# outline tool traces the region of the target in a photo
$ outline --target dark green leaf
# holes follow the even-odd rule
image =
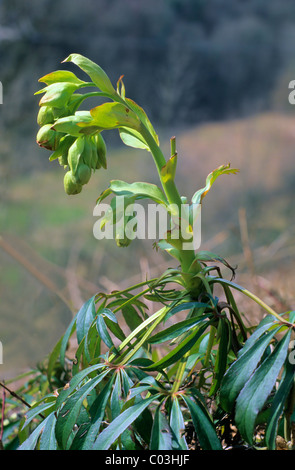
[[[81,444],[75,448],[80,448],[83,450],[90,450],[99,432],[100,427],[102,422],[105,415],[107,403],[109,399],[112,390],[112,386],[114,381],[115,375],[110,379],[107,383],[102,390],[92,405],[89,412],[91,417],[91,422],[89,425],[87,433],[84,439],[80,439]]]
[[[150,446],[150,450],[172,450],[172,439],[171,430],[168,422],[165,416],[161,411],[162,403],[156,408],[154,419],[151,436]]]
[[[90,380],[69,398],[59,412],[57,417],[56,428],[55,426],[56,433],[56,437],[60,447],[65,450],[67,447],[69,439],[73,431],[76,424],[83,405],[84,400],[98,383],[110,372],[108,370],[103,372],[94,378]]]
[[[177,337],[190,330],[197,325],[204,322],[205,317],[203,315],[201,318],[197,317],[193,317],[183,321],[179,322],[164,330],[154,335],[149,338],[148,342],[154,344],[158,344],[164,342],[169,341]]]
[[[279,331],[280,326],[273,331],[268,332],[260,338],[243,354],[229,367],[221,383],[220,398],[220,404],[225,411],[231,411],[234,405],[235,400],[247,381],[251,376],[256,368],[264,352],[265,351],[274,335]]]
[[[202,402],[197,399],[195,400],[191,397],[183,395],[183,398],[189,409],[195,429],[200,445],[203,450],[222,450],[222,447],[215,430],[215,428],[209,414],[208,413]]]
[[[18,450],[34,450],[35,448],[41,433],[46,425],[47,421],[52,420],[51,415],[50,415],[42,421],[34,430],[30,435],[18,448]]]
[[[178,399],[174,398],[172,402],[170,417],[170,425],[172,436],[172,450],[186,450],[188,449],[186,441],[184,434],[185,425],[182,413]]]
[[[231,334],[230,326],[227,319],[221,319],[220,324],[221,330],[219,343],[215,361],[214,372],[214,378],[212,386],[209,395],[214,395],[218,390],[226,370],[228,357],[228,353],[230,338],[230,332]]]
[[[42,450],[57,450],[57,442],[55,436],[55,431],[56,419],[54,411],[52,414],[48,416],[49,419],[47,420],[41,436],[39,449]]]
[[[238,355],[239,357],[243,354],[254,345],[259,338],[268,330],[273,326],[276,326],[277,321],[276,320],[272,315],[267,315],[267,316],[262,319],[262,320],[251,335],[246,341],[242,349],[239,350]]]
[[[120,414],[115,420],[111,422],[109,426],[101,432],[92,447],[92,450],[108,450],[117,438],[124,432],[127,427],[131,425],[134,421],[158,396],[157,395],[143,400],[127,409]]]
[[[121,400],[121,384],[120,373],[116,371],[116,377],[112,393],[111,395],[110,404],[111,411],[112,421],[120,414],[122,405]]]
[[[26,415],[26,419],[24,424],[22,428],[22,430],[35,418],[37,417],[45,411],[48,411],[55,408],[56,398],[55,396],[51,395],[47,397],[45,397],[40,401],[36,403],[27,411]]]
[[[60,350],[60,361],[62,366],[64,367],[65,365],[65,356],[68,345],[69,340],[76,328],[76,320],[77,316],[75,316],[70,323],[65,333],[62,338]]]
[[[126,337],[123,331],[119,325],[118,323],[115,323],[107,317],[104,318],[105,323],[108,328],[120,341],[124,341],[124,340]]]
[[[276,440],[278,427],[278,423],[284,409],[289,393],[294,382],[295,366],[288,361],[287,361],[285,365],[285,374],[281,382],[273,400],[270,410],[270,417],[269,417],[265,434],[265,441],[267,446],[269,450],[276,450]]]
[[[57,398],[56,405],[57,408],[61,406],[66,400],[69,395],[75,391],[75,390],[85,378],[89,377],[93,373],[97,371],[100,371],[98,370],[105,367],[105,365],[100,363],[88,367],[82,370],[75,375],[71,380],[67,387],[64,387],[64,389],[60,391],[60,392]]]
[[[99,311],[99,315],[103,315],[110,319],[112,322],[117,323],[117,319],[115,314],[113,313],[111,309],[107,308],[103,308],[103,309]]]
[[[103,317],[100,315],[98,315],[96,321],[97,330],[99,335],[102,340],[106,345],[109,349],[113,347],[113,342],[107,330],[106,324]]]
[[[254,426],[256,418],[275,384],[279,373],[283,365],[287,355],[291,332],[291,329],[276,346],[274,350],[258,368],[246,384],[237,398],[235,419],[240,432],[243,437],[247,442],[252,443]]]
[[[125,320],[127,324],[131,331],[135,330],[140,324],[141,326],[142,321],[141,317],[139,315],[136,310],[132,305],[128,305],[128,306],[122,308],[122,313]]]
[[[76,322],[77,338],[79,344],[83,338],[86,334],[96,315],[95,302],[95,296],[94,296],[85,302],[79,311],[76,318]]]
[[[207,324],[203,325],[196,331],[195,331],[181,342],[181,343],[165,356],[157,362],[145,369],[150,370],[160,370],[164,369],[172,364],[176,362],[181,358],[182,358],[184,354],[192,348],[199,338],[204,332],[209,325],[209,321]]]
[[[173,315],[181,311],[189,310],[193,309],[197,310],[200,309],[200,312],[203,313],[204,309],[208,308],[211,306],[206,303],[202,302],[183,302],[174,307],[168,312],[166,318],[165,316],[165,321]]]

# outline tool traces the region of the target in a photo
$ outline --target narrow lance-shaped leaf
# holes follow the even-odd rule
[[[172,402],[170,417],[170,425],[172,436],[172,450],[186,450],[188,449],[186,441],[184,434],[185,425],[183,416],[178,399],[174,398]]]
[[[80,371],[73,377],[68,385],[60,391],[56,401],[56,408],[58,408],[66,401],[67,397],[75,391],[75,390],[85,378],[89,376],[94,372],[99,370],[100,369],[105,367],[106,366],[102,363],[98,363],[88,367]]]
[[[77,420],[82,408],[84,400],[87,396],[94,388],[97,384],[101,382],[104,377],[109,373],[109,370],[103,372],[94,378],[89,381],[84,385],[66,401],[65,405],[61,409],[58,415],[55,430],[56,428],[56,437],[59,444],[63,449],[67,449],[67,444],[72,433]]]
[[[97,330],[99,335],[102,340],[106,345],[108,348],[112,348],[114,345],[112,340],[107,330],[106,324],[102,315],[98,315],[97,317],[96,324]]]
[[[188,396],[183,396],[183,398],[188,407],[191,414],[192,419],[197,435],[198,439],[203,450],[222,450],[222,447],[217,435],[212,421],[205,407],[199,400],[195,400]]]
[[[164,342],[169,341],[177,337],[190,330],[194,327],[199,324],[204,323],[204,319],[207,318],[202,316],[201,318],[193,317],[183,321],[177,323],[164,330],[157,333],[149,338],[148,342],[154,344],[158,344]]]
[[[249,380],[239,395],[236,404],[236,413],[235,417],[237,426],[243,437],[247,442],[252,443],[255,421],[258,414],[272,390],[286,358],[290,340],[291,330],[289,330],[276,346],[274,350],[260,366]]]
[[[289,393],[294,382],[295,369],[295,365],[287,361],[285,367],[285,373],[273,400],[270,410],[270,417],[269,417],[265,434],[265,441],[267,446],[269,450],[276,450],[276,440],[279,420],[281,416],[286,405],[286,401],[288,398]]]
[[[156,408],[154,419],[151,436],[150,446],[150,450],[172,450],[172,439],[171,430],[168,422],[165,416],[161,411],[162,403]]]
[[[212,386],[210,390],[209,395],[213,395],[217,392],[219,388],[227,366],[228,350],[230,338],[230,326],[227,319],[221,319],[220,328],[221,326],[221,331],[218,349],[217,351],[214,370],[214,378]]]
[[[38,441],[39,438],[47,422],[51,419],[51,415],[50,415],[42,421],[34,430],[26,440],[19,446],[17,450],[34,450]]]
[[[79,311],[77,315],[76,322],[77,338],[79,344],[83,338],[86,334],[96,315],[95,302],[95,296],[94,296],[85,302]]]
[[[49,410],[55,408],[56,397],[52,396],[54,395],[50,395],[46,397],[45,397],[39,402],[35,403],[27,412],[26,415],[26,419],[21,429],[22,430],[30,423],[31,423],[33,419],[37,417],[45,411],[49,412]]]
[[[56,417],[54,411],[48,418],[48,420],[47,420],[41,436],[39,448],[41,450],[57,450],[57,442],[55,437],[55,433]]]
[[[91,406],[89,412],[91,417],[91,421],[88,426],[86,434],[84,428],[81,428],[81,432],[79,434],[79,430],[71,448],[83,450],[89,450],[92,446],[96,439],[100,429],[103,419],[105,415],[107,403],[109,399],[112,389],[113,381],[114,383],[115,373],[104,387],[95,400]]]
[[[256,368],[264,352],[274,335],[279,331],[280,327],[277,327],[274,331],[270,331],[260,338],[257,341],[246,353],[241,355],[228,369],[221,383],[220,396],[220,404],[225,411],[230,411],[233,407],[236,399],[241,390]]]
[[[146,370],[162,370],[173,364],[179,360],[186,352],[190,350],[199,338],[204,332],[207,328],[211,322],[207,322],[206,324],[201,326],[200,328],[193,332],[186,338],[176,347],[161,359],[157,362],[150,366],[146,367]]]
[[[151,403],[159,397],[159,394],[151,397],[147,398],[132,406],[128,408],[119,415],[115,420],[110,423],[108,427],[101,432],[92,447],[92,450],[108,450],[110,447],[116,440],[136,419]]]

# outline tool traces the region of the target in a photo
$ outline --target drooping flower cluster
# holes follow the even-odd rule
[[[92,129],[79,127],[80,122],[90,122],[92,118],[89,111],[77,111],[80,105],[87,95],[75,93],[80,88],[92,85],[77,78],[71,71],[56,71],[43,77],[39,81],[44,82],[47,86],[36,93],[45,93],[39,103],[40,108],[37,118],[37,122],[40,127],[36,138],[38,145],[53,152],[50,157],[51,161],[57,159],[67,172],[64,177],[64,187],[67,194],[71,195],[80,193],[83,185],[88,183],[93,172],[100,168],[106,168],[106,147],[105,142],[98,128]]]

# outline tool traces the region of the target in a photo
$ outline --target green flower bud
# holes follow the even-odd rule
[[[54,117],[53,108],[49,106],[42,106],[39,111],[37,117],[37,122],[40,127],[41,127],[47,124],[53,124],[54,120]]]
[[[39,146],[53,151],[57,149],[59,142],[63,135],[62,133],[57,132],[51,128],[53,124],[46,124],[40,128],[37,134],[36,140]]]
[[[64,184],[65,192],[69,195],[74,195],[80,193],[82,189],[82,185],[77,182],[75,177],[74,176],[71,171],[69,171],[65,174],[64,179]]]
[[[77,171],[75,177],[78,183],[79,183],[82,185],[84,185],[88,183],[91,177],[91,170],[88,165],[87,165],[84,163],[80,163],[78,166]]]
[[[87,162],[84,157],[84,162],[87,163],[88,162],[89,165],[93,170],[98,169],[101,167],[101,166],[98,161],[97,150],[96,144],[93,136],[89,136],[88,140],[89,142],[89,155]]]
[[[107,168],[106,153],[106,145],[101,133],[98,134],[94,135],[94,140],[96,145],[97,151],[98,161],[99,167],[97,164],[97,168],[100,168],[101,165],[105,170]]]

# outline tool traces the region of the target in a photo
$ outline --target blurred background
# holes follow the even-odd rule
[[[231,265],[238,266],[236,281],[246,285],[279,312],[295,309],[294,274],[295,244],[295,106],[289,103],[289,82],[295,79],[295,4],[293,0],[97,0],[78,2],[71,0],[0,0],[0,79],[3,85],[3,103],[0,107],[0,335],[5,363],[0,366],[0,379],[11,377],[42,360],[55,344],[82,303],[98,291],[110,291],[158,274],[174,262],[152,249],[152,241],[134,241],[129,248],[117,248],[114,242],[95,240],[92,232],[95,219],[92,215],[96,199],[112,178],[130,182],[141,180],[157,183],[157,176],[148,152],[124,147],[116,132],[103,133],[108,149],[108,171],[98,171],[79,196],[66,196],[63,187],[63,169],[55,162],[49,162],[49,153],[36,145],[38,101],[40,97],[33,94],[41,88],[38,78],[59,68],[71,69],[84,80],[78,69],[60,62],[72,52],[85,55],[105,69],[114,84],[123,74],[127,95],[144,107],[159,135],[164,149],[169,157],[169,139],[175,134],[179,159],[177,181],[181,194],[191,197],[196,190],[204,186],[206,176],[216,167],[229,162],[241,172],[237,175],[220,177],[204,201],[202,213],[202,248],[223,255]],[[241,298],[246,316],[254,323],[263,314],[257,307]]]

